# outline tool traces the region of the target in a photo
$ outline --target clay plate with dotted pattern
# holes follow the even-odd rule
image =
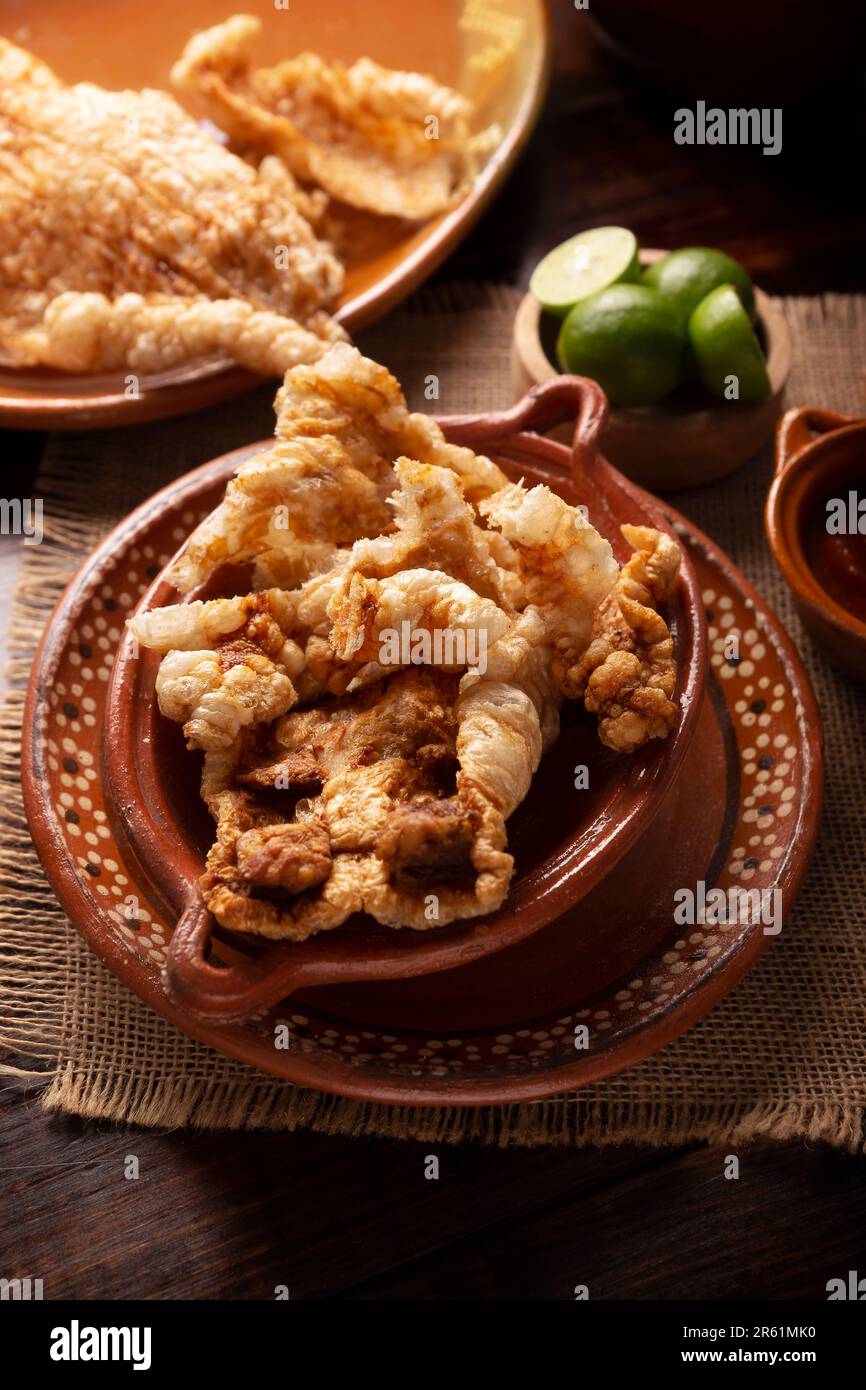
[[[668,1043],[727,993],[772,941],[758,922],[681,927],[672,920],[675,890],[697,884],[781,891],[786,919],[811,853],[820,814],[822,752],[819,714],[800,660],[778,621],[721,552],[682,517],[665,507],[665,518],[681,538],[706,609],[710,672],[690,720],[693,735],[655,814],[592,888],[540,931],[459,967],[408,978],[353,981],[310,988],[234,1022],[210,1020],[180,1004],[166,986],[165,963],[176,917],[127,843],[103,770],[103,721],[123,620],[186,534],[217,499],[237,457],[217,461],[181,479],[133,513],[84,567],[61,602],[38,652],[25,713],[23,760],[25,799],[36,845],[51,881],[73,922],[112,971],[149,1004],[193,1036],[273,1074],[329,1092],[408,1104],[476,1104],[546,1097],[622,1070]],[[508,825],[519,872],[543,862],[574,814],[574,766],[586,761],[599,779],[611,774],[588,717],[571,713],[529,796]],[[571,464],[568,449],[533,434],[499,438],[488,451],[506,468],[551,481]],[[277,1051],[273,1031],[278,1020],[290,1023],[291,1047]],[[587,1025],[589,1046],[576,1050],[575,1028]],[[739,655],[729,660],[731,634],[739,636]]]

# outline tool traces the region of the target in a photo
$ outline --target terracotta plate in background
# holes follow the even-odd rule
[[[810,857],[821,811],[821,738],[819,713],[800,661],[780,625],[721,552],[681,517],[669,512],[698,573],[707,612],[711,652],[709,686],[694,738],[674,786],[647,832],[597,887],[566,914],[528,939],[483,960],[422,978],[320,987],[237,1024],[206,1023],[172,1004],[161,976],[173,920],[154,903],[150,886],[112,831],[100,759],[105,699],[124,618],[208,505],[192,506],[196,480],[178,479],[174,506],[145,504],[81,571],[47,631],[37,658],[25,719],[23,765],[27,810],[39,854],[69,916],[107,966],[150,1005],[190,1034],[265,1071],[330,1092],[385,1102],[470,1105],[549,1096],[624,1069],[667,1043],[721,999],[772,941],[757,924],[678,928],[672,919],[675,890],[697,884],[782,890],[786,918]],[[556,805],[553,798],[525,802],[510,823],[510,842],[518,857],[548,837]],[[573,767],[555,748],[539,775],[563,797],[571,794]],[[275,1019],[290,1021],[293,1046],[278,1052],[273,1045]],[[588,1051],[575,1051],[574,1029],[585,1022],[591,1032]],[[740,634],[740,661],[727,661],[725,638]]]
[[[191,33],[240,12],[258,14],[265,26],[258,54],[268,63],[309,48],[343,62],[367,55],[388,66],[427,71],[476,100],[478,129],[498,121],[503,138],[467,194],[456,207],[418,227],[385,218],[348,273],[337,316],[351,333],[385,313],[432,273],[470,229],[497,191],[528,135],[542,103],[547,75],[547,28],[543,0],[432,0],[409,9],[399,0],[292,0],[284,10],[269,0],[226,1],[217,7],[205,0],[181,0],[155,8],[129,0],[77,0],[74,6],[55,0],[24,6],[16,0],[0,0],[0,34],[33,51],[68,81],[87,80],[109,87],[168,86],[169,70]],[[230,363],[214,359],[141,379],[138,397],[126,396],[123,374],[75,376],[39,371],[0,371],[0,427],[81,429],[167,417],[207,406],[256,385],[260,379]]]

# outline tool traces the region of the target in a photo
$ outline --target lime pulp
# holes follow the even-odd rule
[[[637,280],[639,273],[638,245],[634,234],[625,228],[612,226],[594,228],[578,234],[557,246],[543,258],[534,271],[530,281],[530,291],[548,312],[563,318],[573,305],[616,282]]]

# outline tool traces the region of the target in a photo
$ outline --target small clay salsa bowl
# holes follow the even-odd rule
[[[172,1003],[199,1017],[238,1019],[313,985],[418,976],[466,964],[524,939],[569,909],[605,877],[617,861],[645,833],[674,782],[695,729],[703,697],[706,672],[706,625],[698,580],[687,557],[667,615],[677,650],[679,719],[667,740],[651,742],[633,756],[618,755],[600,745],[594,718],[575,706],[565,708],[560,738],[540,766],[528,796],[509,822],[509,846],[516,859],[516,874],[503,907],[489,917],[422,932],[387,929],[362,916],[302,943],[265,943],[219,930],[201,903],[198,881],[215,830],[198,796],[200,756],[185,751],[180,728],[159,715],[154,689],[159,654],[136,650],[128,634],[121,642],[108,695],[102,755],[112,826],[139,865],[163,911],[178,921],[168,948],[165,981]],[[572,503],[587,505],[591,521],[610,540],[620,562],[630,553],[618,532],[623,521],[670,529],[654,499],[626,481],[598,454],[595,446],[606,416],[606,399],[594,381],[566,376],[533,391],[513,409],[497,414],[442,420],[447,438],[491,455],[513,478],[548,484]],[[239,463],[264,446],[257,444],[206,465],[186,480],[185,506],[200,512],[216,505]],[[179,597],[162,574],[143,597],[138,612],[178,601]],[[536,433],[565,419],[576,421],[572,452]],[[178,482],[150,502],[153,508],[174,506]],[[580,764],[589,768],[589,787],[577,789],[574,771]]]
[[[732,401],[715,404],[701,387],[680,386],[669,398],[654,406],[611,409],[603,443],[607,458],[630,479],[653,491],[666,491],[711,483],[734,471],[755,455],[770,435],[781,410],[781,396],[790,367],[791,345],[787,325],[781,312],[763,292],[755,288],[756,331],[765,355],[772,393],[766,400],[753,404]],[[529,387],[557,376],[555,347],[561,321],[543,311],[538,299],[527,293],[516,312],[512,350],[512,384],[515,397],[521,397]],[[640,253],[641,264],[647,266],[668,253],[647,248]]]
[[[790,587],[804,625],[829,654],[834,664],[857,679],[866,680],[866,419],[813,408],[803,408],[786,412],[777,429],[775,478],[768,495],[765,512],[766,535],[777,564]]]

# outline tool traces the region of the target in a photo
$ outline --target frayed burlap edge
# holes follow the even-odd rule
[[[138,1078],[119,1088],[116,1079],[77,1076],[71,1066],[56,1075],[42,1102],[45,1109],[156,1128],[292,1130],[303,1128],[334,1135],[387,1137],[441,1144],[472,1140],[499,1147],[675,1145],[699,1141],[736,1148],[759,1139],[822,1141],[856,1154],[866,1150],[863,1114],[849,1106],[813,1103],[765,1105],[750,1108],[674,1107],[664,1103],[625,1102],[619,1105],[586,1105],[572,1096],[525,1104],[482,1108],[400,1107],[368,1103],[295,1088],[276,1090],[266,1080],[240,1085],[234,1081],[202,1087],[200,1082],[184,1078],[154,1083]]]

